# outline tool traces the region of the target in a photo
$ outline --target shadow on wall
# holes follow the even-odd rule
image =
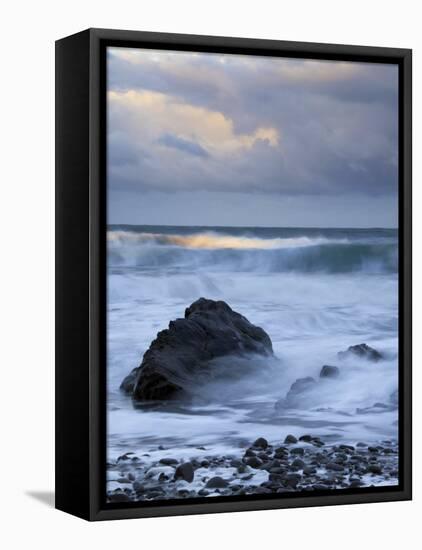
[[[51,508],[54,508],[55,504],[55,493],[52,491],[27,491],[25,494],[30,497],[34,499]]]

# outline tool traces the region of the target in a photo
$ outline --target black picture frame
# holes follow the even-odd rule
[[[409,49],[308,43],[99,29],[89,29],[56,42],[56,508],[88,520],[101,520],[345,504],[408,500],[412,497],[411,301],[411,226],[412,114],[412,53]],[[106,256],[106,185],[105,48],[113,45],[160,49],[248,54],[397,64],[399,69],[399,394],[399,486],[387,487],[281,495],[258,495],[251,497],[216,497],[211,499],[105,504],[105,416]]]

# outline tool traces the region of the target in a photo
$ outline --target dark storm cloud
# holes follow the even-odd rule
[[[346,194],[389,195],[397,192],[397,70],[395,66],[383,65],[299,60],[113,49],[109,54],[109,182],[114,189],[168,191],[189,190],[268,193],[278,195]]]

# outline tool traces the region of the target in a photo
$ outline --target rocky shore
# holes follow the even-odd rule
[[[107,464],[107,497],[109,502],[147,501],[164,499],[282,493],[339,489],[357,489],[363,487],[393,485],[398,484],[398,445],[396,441],[387,440],[369,444],[358,442],[353,445],[328,443],[317,437],[305,434],[298,437],[290,434],[281,441],[270,443],[261,436],[250,446],[230,455],[220,456],[211,455],[205,447],[189,448],[189,458],[182,459],[172,455],[172,450],[160,446],[143,454],[127,453]],[[158,460],[152,459],[157,453],[162,457]]]

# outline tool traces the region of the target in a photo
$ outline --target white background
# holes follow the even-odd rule
[[[225,548],[322,548],[326,549],[418,547],[422,514],[420,461],[421,453],[420,428],[421,408],[418,396],[421,387],[420,364],[420,292],[421,260],[417,248],[421,235],[420,190],[421,170],[418,154],[421,150],[421,70],[422,40],[418,2],[410,0],[393,1],[355,0],[349,2],[321,0],[287,2],[264,0],[254,2],[209,0],[130,1],[126,0],[18,1],[3,3],[1,8],[0,93],[1,163],[0,196],[0,281],[0,381],[0,462],[0,544],[7,549],[28,546],[32,548],[136,548],[208,549]],[[414,356],[415,498],[413,502],[376,504],[142,520],[118,521],[91,524],[57,511],[46,504],[54,487],[54,80],[54,40],[89,27],[97,27],[401,47],[414,48],[414,236],[416,242],[414,264],[415,294],[415,351]]]

